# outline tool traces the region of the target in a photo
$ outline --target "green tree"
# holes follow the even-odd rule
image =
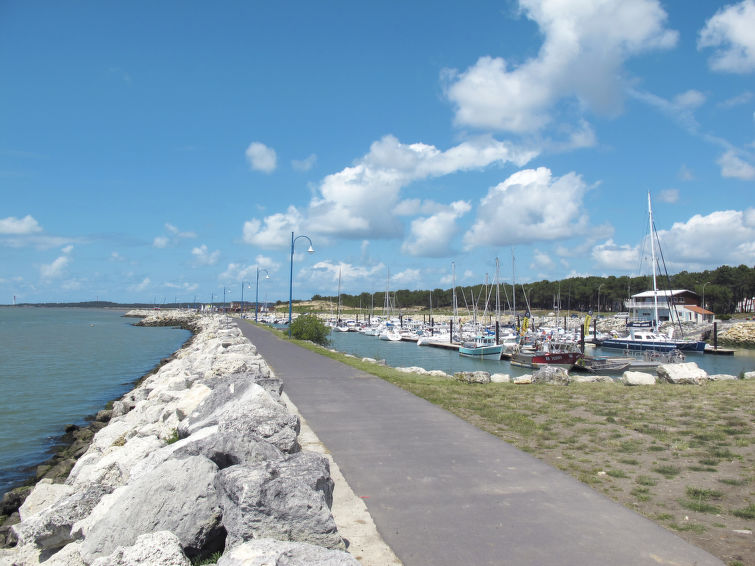
[[[296,318],[291,325],[291,336],[297,339],[311,341],[317,344],[323,345],[327,345],[329,330],[327,326],[314,315],[303,315]]]

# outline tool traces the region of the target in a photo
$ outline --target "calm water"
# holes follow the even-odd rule
[[[330,336],[331,348],[360,357],[369,357],[377,359],[385,359],[387,365],[395,367],[418,366],[430,370],[441,370],[450,374],[459,371],[469,371],[478,370],[505,373],[515,376],[533,372],[529,369],[513,366],[507,361],[477,360],[460,356],[456,351],[432,347],[418,347],[414,342],[391,342],[353,332],[332,332]],[[685,361],[694,361],[709,374],[725,374],[738,375],[743,371],[755,371],[755,350],[736,350],[735,356],[719,356],[696,354],[688,354]],[[587,354],[595,356],[621,356],[621,351],[587,347]]]
[[[0,308],[0,442],[0,494],[25,478],[23,469],[40,463],[49,457],[56,438],[61,434],[66,423],[85,424],[87,416],[95,414],[109,401],[119,397],[132,388],[133,382],[150,370],[162,359],[177,351],[190,335],[188,331],[166,327],[150,328],[134,327],[135,318],[122,318],[123,312],[95,309]]]

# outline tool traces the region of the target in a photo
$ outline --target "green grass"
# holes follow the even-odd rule
[[[650,476],[640,475],[635,478],[635,482],[640,485],[645,486],[654,486],[658,484],[658,480]]]
[[[734,516],[745,519],[751,519],[749,520],[755,519],[755,504],[750,503],[747,507],[733,510],[732,513]]]
[[[655,472],[662,475],[667,478],[673,477],[679,474],[681,470],[677,466],[669,465],[660,465],[662,466],[657,466],[652,470]]]

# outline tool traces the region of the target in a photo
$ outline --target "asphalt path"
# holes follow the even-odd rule
[[[250,324],[239,322],[239,326],[283,383],[285,391],[334,458],[354,492],[364,500],[381,535],[405,566],[520,565],[556,566],[575,565],[723,565],[717,558],[546,464],[436,406],[381,379],[295,345]]]

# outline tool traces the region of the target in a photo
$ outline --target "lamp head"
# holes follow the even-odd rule
[[[312,246],[311,243],[307,251],[309,254],[310,252],[310,254],[315,252],[315,251]]]

